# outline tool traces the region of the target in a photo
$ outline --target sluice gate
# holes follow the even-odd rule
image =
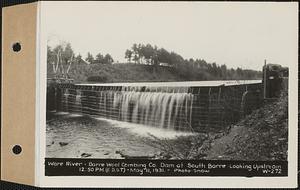
[[[135,123],[162,128],[185,131],[194,131],[198,132],[205,131],[218,131],[231,124],[237,121],[244,115],[259,107],[263,101],[262,97],[263,89],[262,82],[258,80],[250,80],[248,81],[216,81],[182,82],[148,83],[122,83],[100,84],[83,84],[59,83],[48,87],[47,94],[47,106],[48,110],[54,110],[93,116],[122,121]]]

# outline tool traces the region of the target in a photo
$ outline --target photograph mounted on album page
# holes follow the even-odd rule
[[[1,176],[3,180],[43,187],[151,187],[156,188],[245,187],[262,188],[297,187],[298,97],[298,4],[294,2],[154,2],[127,2],[67,1],[61,2],[44,1],[3,8],[2,57],[2,85]]]

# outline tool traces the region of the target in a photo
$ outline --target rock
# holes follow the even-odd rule
[[[105,152],[104,155],[109,155],[110,153],[109,152]]]
[[[61,146],[65,146],[69,144],[70,143],[63,142],[59,142],[60,147]]]
[[[84,153],[83,154],[82,152],[81,157],[89,157],[93,154]]]
[[[52,142],[46,145],[48,147],[49,147],[54,144],[54,141],[50,141]]]

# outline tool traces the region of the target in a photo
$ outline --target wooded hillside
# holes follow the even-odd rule
[[[69,42],[63,45],[59,45],[54,48],[47,47],[47,70],[48,78],[61,77],[66,77],[74,79],[75,82],[97,82],[101,83],[110,82],[135,82],[158,81],[190,81],[213,80],[248,79],[261,79],[261,71],[247,70],[239,68],[235,69],[229,68],[225,65],[219,65],[215,63],[208,63],[202,59],[185,59],[177,53],[153,46],[149,44],[145,45],[141,44],[133,44],[132,48],[125,51],[124,56],[128,61],[127,63],[114,63],[113,57],[109,54],[98,53],[95,58],[90,52],[85,59],[79,54],[76,56]]]

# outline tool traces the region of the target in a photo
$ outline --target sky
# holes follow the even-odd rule
[[[265,3],[257,3],[197,2],[97,2],[93,1],[83,2],[54,2],[44,1],[42,5],[42,18],[45,23],[42,31],[46,33],[48,44],[52,47],[61,41],[70,42],[75,52],[81,54],[84,58],[90,51],[94,56],[98,53],[111,54],[115,61],[125,62],[125,50],[131,48],[133,43],[149,43],[177,53],[186,59],[193,58],[200,58],[210,62],[215,62],[220,65],[225,64],[230,68],[237,68],[261,70],[265,59],[270,63],[280,64],[286,66],[297,63],[298,41],[298,3]]]

